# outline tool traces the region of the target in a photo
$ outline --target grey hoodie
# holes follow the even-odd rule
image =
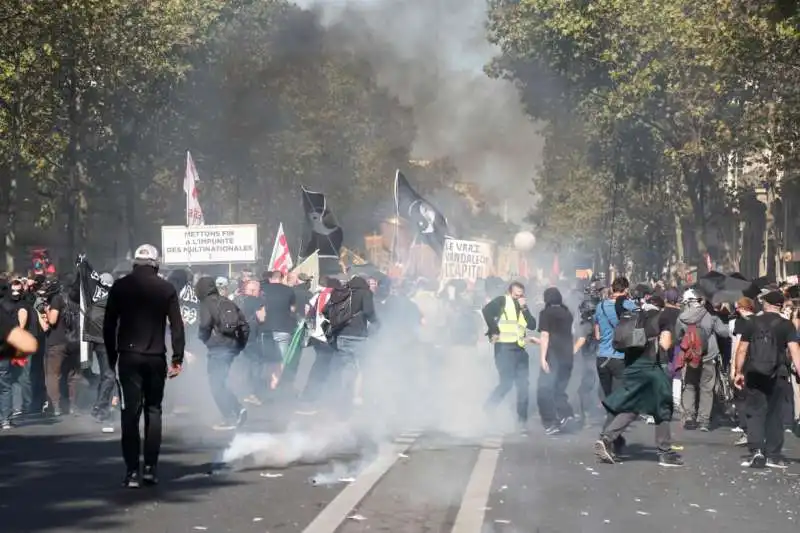
[[[679,345],[687,329],[688,325],[692,324],[696,324],[700,332],[704,345],[704,349],[703,362],[714,360],[720,356],[720,351],[717,340],[717,335],[726,338],[730,337],[730,331],[727,325],[718,317],[710,313],[702,306],[691,306],[684,309],[680,314],[676,325],[675,340],[675,346]]]

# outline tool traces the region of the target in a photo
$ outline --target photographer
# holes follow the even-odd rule
[[[597,306],[602,299],[599,286],[594,283],[585,289],[586,298],[579,304],[579,319],[576,325],[576,340],[573,347],[573,352],[576,356],[580,354],[581,366],[581,378],[578,390],[579,402],[579,425],[585,425],[589,417],[601,416],[602,412],[598,408],[598,396],[595,391],[597,382],[597,376],[596,359],[599,342],[594,338],[594,323]]]

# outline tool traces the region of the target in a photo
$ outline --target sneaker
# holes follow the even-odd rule
[[[682,457],[678,454],[672,451],[667,452],[658,453],[659,465],[665,467],[679,467],[684,465]]]
[[[62,412],[60,408],[54,408],[52,412],[52,416],[57,418],[62,416],[63,413]]]
[[[13,411],[10,418],[13,418],[11,419],[22,417],[24,413],[23,412],[21,409],[17,409]]]
[[[697,422],[694,420],[688,420],[684,421],[683,426],[684,430],[691,431],[696,430],[697,428]]]
[[[1,422],[0,423],[0,429],[3,430],[11,430],[13,427],[10,420],[6,419]]]
[[[766,466],[770,468],[783,469],[788,469],[788,464],[784,459],[780,457],[775,457],[771,458],[766,458]]]
[[[246,422],[247,418],[247,411],[245,408],[241,408],[239,412],[236,420],[235,425],[237,428],[240,427]]]
[[[751,468],[756,468],[761,469],[766,466],[766,458],[761,450],[756,450],[753,455],[749,462],[748,466]]]
[[[737,426],[738,427],[731,428],[731,432],[738,433],[744,433],[744,431],[741,427]]]
[[[126,473],[125,478],[123,482],[123,487],[128,488],[137,489],[141,487],[140,476],[137,471],[130,471]]]
[[[546,428],[545,430],[545,434],[549,436],[557,435],[561,433],[561,428],[557,425],[553,425],[551,426]]]
[[[706,433],[710,432],[710,429],[708,425],[700,425],[698,428],[700,432],[702,432]]]
[[[158,484],[158,478],[156,472],[156,468],[153,466],[145,466],[143,470],[142,478],[142,482],[146,485],[153,486]]]
[[[748,444],[748,438],[746,434],[741,434],[734,443],[734,446],[740,447],[747,446]]]
[[[608,443],[603,437],[595,442],[594,447],[595,455],[599,461],[609,464],[616,464],[616,459],[613,453],[609,449],[610,447]]]
[[[236,424],[231,422],[226,421],[221,423],[220,423],[213,426],[211,427],[216,431],[231,431],[236,429]]]

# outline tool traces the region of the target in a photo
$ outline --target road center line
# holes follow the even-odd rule
[[[483,529],[486,507],[490,494],[493,479],[500,454],[502,442],[496,438],[484,442],[465,490],[463,499],[451,533],[481,533]]]
[[[351,512],[380,480],[399,458],[399,455],[405,452],[410,448],[414,441],[409,439],[410,435],[406,434],[401,442],[387,446],[381,451],[376,459],[358,476],[355,481],[342,490],[317,516],[303,531],[303,533],[334,533]]]

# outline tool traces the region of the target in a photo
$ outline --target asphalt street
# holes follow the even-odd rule
[[[735,436],[725,427],[708,434],[675,430],[675,441],[684,447],[685,468],[664,469],[655,462],[652,427],[640,422],[627,433],[631,456],[619,465],[597,465],[592,450],[597,428],[550,438],[534,427],[529,437],[488,435],[473,440],[409,427],[376,446],[365,446],[362,437],[330,454],[318,451],[291,458],[290,465],[239,463],[237,470],[212,471],[212,465],[235,436],[211,430],[209,425],[189,415],[172,415],[165,420],[165,441],[160,469],[161,483],[157,488],[132,491],[119,487],[123,470],[117,434],[103,434],[89,418],[65,418],[56,423],[37,422],[0,434],[0,532],[65,533],[96,531],[135,531],[141,533],[224,532],[247,533],[536,533],[785,532],[797,532],[800,519],[800,463],[793,462],[787,471],[753,471],[741,466],[742,449],[731,446]],[[276,405],[253,409],[246,432],[271,432],[276,448],[295,446],[301,434],[307,450],[331,435],[319,431],[331,425],[323,416],[285,408],[275,417]],[[800,440],[787,434],[787,456],[800,460]]]

